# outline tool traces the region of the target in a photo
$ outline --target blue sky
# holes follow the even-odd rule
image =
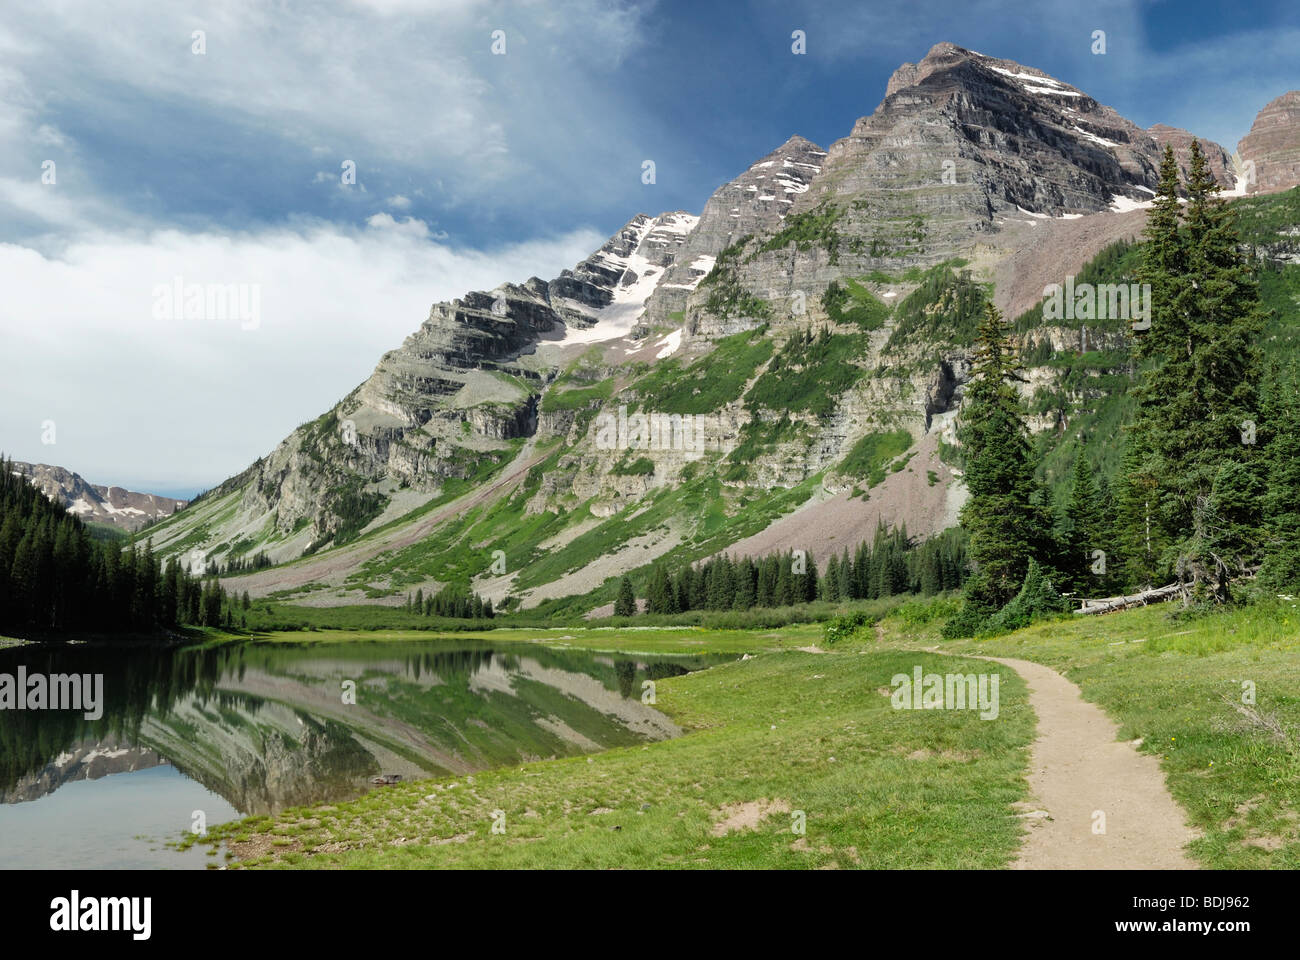
[[[62,464],[94,480],[165,492],[193,492],[235,472],[349,391],[425,317],[430,303],[508,279],[553,275],[578,260],[637,212],[700,208],[712,190],[796,132],[826,147],[878,104],[891,71],[943,40],[1037,67],[1088,92],[1142,126],[1165,121],[1234,147],[1264,103],[1299,84],[1300,14],[1292,3],[1018,2],[621,3],[574,0],[523,3],[393,0],[162,5],[124,0],[110,5],[55,2],[9,12],[0,28],[0,274],[8,295],[0,311],[4,351],[0,392],[0,448],[20,458]],[[200,283],[260,285],[264,318],[256,327],[151,317],[157,287],[177,276]],[[1091,53],[1093,30],[1106,31],[1106,55]],[[807,54],[790,52],[795,29],[807,33]],[[356,163],[356,184],[340,183],[342,162]],[[640,182],[645,159],[656,162],[656,183]],[[494,30],[505,31],[505,55],[492,53]],[[56,443],[41,443],[46,420],[57,424]],[[56,183],[40,182],[44,162],[55,162]],[[205,53],[193,53],[193,30],[204,30]]]

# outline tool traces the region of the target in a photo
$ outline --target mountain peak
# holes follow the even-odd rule
[[[944,41],[934,45],[918,63],[903,63],[891,76],[887,84],[886,97],[912,86],[917,86],[937,72],[951,69],[965,62],[973,63],[1001,74],[1021,80],[1042,80],[1053,90],[1075,90],[1040,69],[1022,64],[1016,61],[989,56],[959,46],[950,42]]]
[[[1267,103],[1257,116],[1249,133],[1239,142],[1238,151],[1243,164],[1254,164],[1254,181],[1248,188],[1250,193],[1269,193],[1287,189],[1300,183],[1300,91],[1291,90]]]

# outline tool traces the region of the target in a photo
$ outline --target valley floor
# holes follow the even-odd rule
[[[750,633],[694,630],[519,631],[518,639],[633,651],[750,652],[747,658],[657,683],[657,706],[688,732],[678,739],[449,779],[414,782],[377,790],[352,802],[225,824],[205,837],[215,857],[224,840],[239,866],[366,868],[463,867],[550,868],[967,868],[1109,866],[1295,867],[1300,864],[1299,621],[1290,604],[1228,612],[1186,621],[1170,620],[1171,606],[1043,624],[1001,638],[943,643],[926,605],[912,602],[855,638],[828,648],[813,625]],[[922,673],[1000,674],[998,719],[983,721],[974,710],[896,710],[891,706],[892,677]],[[1095,796],[1070,797],[1069,778],[1093,783]],[[1106,815],[1106,834],[1093,833],[1096,809]],[[1041,698],[1059,680],[1055,709]],[[992,664],[983,657],[1014,658],[1029,664]]]

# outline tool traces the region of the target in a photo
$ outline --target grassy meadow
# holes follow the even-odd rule
[[[1283,601],[1185,618],[1167,604],[1107,616],[1054,620],[997,638],[942,642],[938,630],[952,603],[941,599],[897,604],[847,638],[828,644],[821,624],[796,624],[764,630],[727,630],[688,626],[497,630],[488,638],[632,653],[727,653],[739,658],[699,672],[658,681],[656,705],[685,731],[678,739],[379,789],[349,802],[236,821],[213,829],[206,838],[216,866],[223,842],[230,866],[356,868],[1004,868],[1014,861],[1023,831],[1019,803],[1028,799],[1025,775],[1036,723],[1025,685],[1013,671],[972,657],[1005,656],[1038,661],[1063,673],[1120,725],[1122,737],[1159,756],[1169,789],[1201,836],[1188,853],[1209,868],[1293,868],[1300,864],[1300,753],[1296,732],[1300,725],[1300,611]],[[894,710],[888,695],[892,676],[921,666],[928,673],[1000,673],[1000,714],[994,722],[962,710]],[[267,634],[272,642],[429,640],[427,630]],[[1241,702],[1253,683],[1255,703]]]

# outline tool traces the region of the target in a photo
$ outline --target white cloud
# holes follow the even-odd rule
[[[59,463],[97,482],[166,489],[212,485],[273,448],[296,425],[317,416],[368,376],[384,351],[394,348],[424,320],[432,303],[533,275],[548,277],[584,258],[605,239],[590,229],[484,252],[455,250],[427,239],[427,224],[376,213],[370,228],[347,232],[322,222],[234,236],[166,230],[146,235],[99,233],[70,244],[57,259],[21,245],[0,244],[0,340],[5,346],[0,367],[0,448],[17,459]],[[168,320],[154,316],[155,292],[178,280],[185,285],[243,285],[259,290],[260,317],[255,329],[245,329],[238,319]],[[57,444],[41,445],[41,423],[55,420]]]
[[[34,147],[76,150],[79,130],[50,123],[51,112],[115,117],[116,136],[148,138],[157,145],[153,157],[167,158],[166,111],[182,109],[190,119],[210,118],[213,138],[236,131],[256,146],[247,159],[249,177],[256,177],[259,162],[297,153],[310,158],[318,181],[338,180],[337,162],[355,159],[360,174],[373,181],[376,170],[407,179],[436,170],[449,186],[443,202],[508,206],[556,175],[572,177],[575,185],[599,176],[617,184],[618,146],[638,130],[624,91],[607,74],[644,41],[644,0],[612,6],[600,0],[559,0],[520,4],[494,14],[471,2],[422,3],[385,0],[269,4],[239,0],[193,8],[135,0],[110,5],[53,3],[9,9],[0,25],[0,149],[9,159],[8,167],[29,165]],[[581,114],[568,120],[568,139],[581,146],[589,171],[540,146],[554,141],[556,103],[583,103]],[[512,38],[507,56],[490,55],[494,19]],[[206,30],[206,54],[191,53],[191,31]]]
[[[409,198],[403,195],[399,194],[388,198],[386,201],[391,208],[403,210],[410,208],[411,202]]]

